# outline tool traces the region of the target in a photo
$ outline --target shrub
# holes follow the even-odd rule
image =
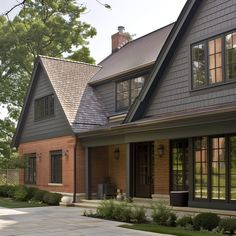
[[[13,197],[14,195],[14,194],[16,187],[12,185],[3,185],[1,186],[0,187],[0,196],[5,197]]]
[[[219,224],[219,228],[225,233],[228,232],[226,233],[234,234],[234,233],[236,230],[236,218],[224,218],[220,220]]]
[[[34,193],[33,200],[43,202],[43,198],[46,193],[49,193],[46,191],[37,189]]]
[[[175,213],[172,212],[170,207],[168,207],[166,203],[164,201],[160,201],[160,202],[156,204],[153,208],[152,214],[152,218],[153,222],[159,224],[159,225],[174,226],[175,224],[176,218],[177,218]]]
[[[203,229],[211,231],[219,225],[220,218],[217,214],[213,213],[201,213],[199,214],[193,218],[193,224],[195,229],[198,230]]]
[[[145,223],[147,221],[146,216],[146,209],[145,211],[144,207],[139,207],[135,206],[132,210],[131,219],[130,221],[133,223]]]
[[[27,187],[23,186],[17,186],[14,192],[13,198],[19,201],[26,201],[27,199],[28,191]]]
[[[189,225],[193,225],[193,220],[191,216],[184,216],[180,218],[179,218],[176,223],[177,223],[178,226],[183,227],[185,228],[191,226]]]
[[[38,191],[38,189],[34,187],[28,187],[28,193],[26,199],[26,200],[30,200],[33,199],[34,196],[36,191]]]
[[[97,209],[97,215],[102,218],[109,219],[111,219],[113,215],[114,205],[115,204],[113,200],[105,200],[101,202],[99,207]]]
[[[43,202],[44,202],[49,205],[59,205],[60,201],[61,201],[62,195],[57,193],[46,192],[43,197]]]

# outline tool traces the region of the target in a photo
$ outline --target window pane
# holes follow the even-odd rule
[[[50,116],[54,115],[54,95],[50,95],[43,97],[39,99],[36,99],[34,104],[35,106],[35,120],[39,120],[50,117]]]
[[[36,182],[36,155],[34,154],[32,154],[26,157],[27,160],[25,170],[25,183],[31,184],[35,184]]]
[[[55,152],[51,152],[51,182],[54,183],[62,183],[62,153],[61,151],[57,151]]]
[[[231,200],[236,200],[236,136],[231,136],[230,139],[230,192]]]
[[[192,47],[192,64],[193,82],[193,86],[194,88],[203,86],[206,84],[205,71],[205,47],[203,43],[202,44],[196,45]]]
[[[226,75],[228,80],[232,79],[236,77],[236,33],[231,33],[226,36],[226,71]]]

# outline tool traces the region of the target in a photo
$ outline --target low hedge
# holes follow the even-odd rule
[[[201,213],[197,215],[193,218],[193,224],[195,229],[198,230],[202,229],[211,231],[212,230],[219,226],[220,218],[217,214],[208,212],[210,213]]]
[[[41,190],[38,189],[33,187],[20,186],[6,185],[2,185],[4,186],[0,186],[0,197],[7,197],[12,198],[18,201],[27,201],[31,200],[36,201],[43,202],[49,205],[59,205],[62,195],[57,193],[52,193],[47,191]]]
[[[227,233],[234,234],[234,233],[236,230],[236,218],[224,218],[220,220],[219,226],[220,230],[224,231],[223,232],[223,233]]]

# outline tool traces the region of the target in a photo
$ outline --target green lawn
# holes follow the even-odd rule
[[[0,197],[0,207],[13,208],[22,208],[35,207],[39,207],[46,206],[46,204],[40,203],[34,203],[36,202],[32,203],[24,202],[13,200],[14,199]]]
[[[208,232],[192,231],[179,228],[162,226],[153,224],[136,224],[132,225],[121,225],[120,227],[137,230],[146,231],[165,234],[170,234],[178,236],[210,236],[221,235],[219,234]]]

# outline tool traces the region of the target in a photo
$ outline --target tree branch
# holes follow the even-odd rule
[[[9,13],[15,9],[15,8],[25,4],[26,0],[23,0],[23,1],[15,5],[9,10],[3,15],[9,16],[8,15]]]

